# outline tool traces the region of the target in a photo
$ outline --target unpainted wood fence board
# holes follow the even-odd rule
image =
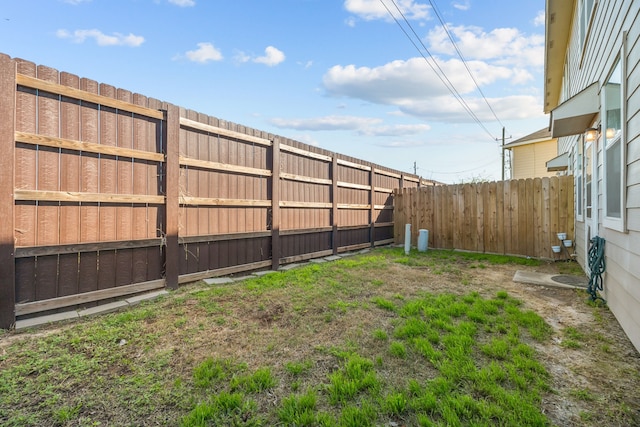
[[[404,224],[412,224],[412,245],[416,244],[417,230],[423,228],[429,229],[429,245],[438,248],[528,256],[552,259],[551,245],[557,244],[556,228],[561,228],[571,236],[573,232],[573,176],[557,177],[444,186],[415,189],[406,188],[394,191],[394,237],[396,244],[404,241]]]

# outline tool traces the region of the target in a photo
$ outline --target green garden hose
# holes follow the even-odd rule
[[[605,270],[604,248],[605,244],[605,240],[601,237],[595,236],[590,241],[591,245],[588,252],[588,263],[590,271],[590,277],[587,290],[589,292],[591,301],[601,300],[602,302],[607,303],[602,297],[598,295],[598,291],[603,291],[603,283],[602,274]]]

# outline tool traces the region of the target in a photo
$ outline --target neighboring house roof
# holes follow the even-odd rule
[[[533,144],[539,142],[547,141],[551,139],[551,131],[546,127],[509,143],[504,146],[505,149],[510,149],[514,147],[529,144]]]

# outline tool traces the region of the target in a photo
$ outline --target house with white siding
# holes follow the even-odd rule
[[[566,153],[568,172],[575,177],[575,233],[577,262],[589,273],[588,252],[590,239],[597,235],[605,240],[604,257],[606,263],[601,294],[636,348],[640,349],[640,0],[546,0],[546,25],[544,111],[550,114],[551,137],[558,138],[558,154]]]
[[[503,146],[503,150],[509,150],[510,168],[510,179],[522,179],[540,177],[548,177],[555,176],[559,171],[563,171],[567,169],[566,162],[558,168],[548,165],[550,159],[555,158],[557,154],[557,139],[551,138],[549,128],[543,128]]]

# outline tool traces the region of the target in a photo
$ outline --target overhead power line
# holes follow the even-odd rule
[[[474,76],[467,62],[457,44],[451,34],[446,23],[444,21],[434,0],[429,0],[430,4],[453,46],[464,65],[468,73],[475,85],[494,117],[503,128],[505,126],[498,117],[489,102]]]
[[[411,36],[388,7],[384,0],[379,0],[395,22],[432,70],[449,91],[460,104],[467,113],[494,141],[496,137],[490,132],[481,120],[480,120],[460,94],[440,66],[434,57],[418,35],[397,4],[395,0],[390,0],[393,4],[400,15],[403,19],[406,25],[411,31],[422,48],[421,50]],[[423,53],[422,49],[427,53],[431,59],[431,63]]]

